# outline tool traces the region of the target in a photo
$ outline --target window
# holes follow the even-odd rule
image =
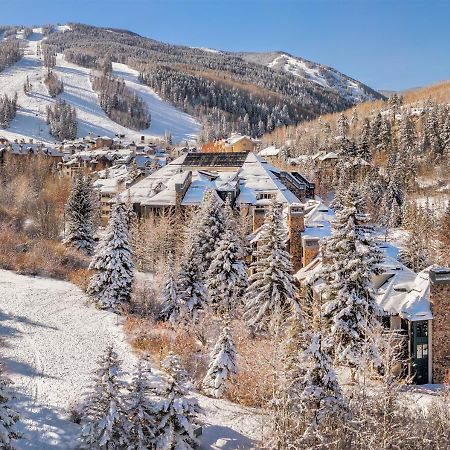
[[[268,193],[259,193],[257,196],[258,201],[260,199],[272,199],[274,196],[274,194]]]
[[[426,344],[419,344],[417,345],[416,354],[416,358],[418,359],[427,358],[428,356],[428,345]]]
[[[421,321],[417,323],[416,333],[416,337],[427,337],[428,335],[428,323],[425,321]]]

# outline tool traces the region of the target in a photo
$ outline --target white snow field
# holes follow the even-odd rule
[[[78,120],[78,137],[83,137],[91,133],[96,136],[108,136],[112,137],[116,134],[124,134],[127,141],[138,140],[143,136],[151,139],[161,137],[167,132],[171,132],[174,142],[195,139],[200,129],[200,124],[192,117],[164,101],[150,88],[141,84],[138,80],[138,73],[122,64],[116,65],[116,74],[125,76],[129,87],[137,90],[148,104],[152,118],[150,127],[145,130],[131,130],[112,121],[99,106],[97,94],[93,90],[89,79],[90,69],[66,62],[62,54],[58,54],[54,72],[64,81],[64,91],[58,98],[64,99],[76,108]],[[46,87],[43,82],[46,70],[37,54],[37,45],[42,42],[42,35],[39,28],[35,31],[26,42],[25,56],[17,63],[0,73],[0,94],[14,95],[17,91],[19,110],[9,129],[0,130],[0,134],[9,139],[24,138],[28,142],[29,138],[47,143],[56,141],[48,132],[46,121],[46,107],[56,101],[48,95]],[[32,91],[27,95],[22,91],[27,75],[32,85]]]
[[[20,429],[25,436],[17,444],[18,450],[76,449],[79,426],[70,421],[69,413],[72,406],[81,401],[84,395],[89,392],[93,372],[97,367],[96,362],[107,346],[112,343],[122,360],[125,371],[131,371],[136,359],[122,329],[120,317],[114,314],[98,310],[88,305],[86,296],[73,284],[62,281],[18,275],[12,272],[0,270],[0,356],[8,375],[14,383],[13,389],[16,394],[15,407],[21,415]],[[254,409],[241,407],[226,401],[217,400],[194,394],[204,411],[200,418],[204,424],[201,449],[248,449],[257,448],[257,441],[261,434],[262,417]]]

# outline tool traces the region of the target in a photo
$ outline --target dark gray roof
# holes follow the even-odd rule
[[[185,158],[182,164],[183,166],[198,167],[241,167],[247,158],[248,152],[229,152],[227,153],[188,153]]]

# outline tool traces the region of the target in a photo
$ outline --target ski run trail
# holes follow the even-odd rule
[[[123,362],[124,372],[132,371],[136,358],[124,334],[120,316],[96,309],[88,303],[86,296],[73,284],[58,280],[18,275],[12,272],[0,270],[0,330],[1,342],[0,355],[6,373],[14,383],[12,387],[16,397],[12,406],[21,414],[19,428],[24,437],[16,443],[19,450],[76,449],[81,428],[70,420],[70,410],[89,394],[93,373],[97,367],[97,361],[108,345],[112,344]],[[200,420],[204,423],[200,449],[247,449],[256,448],[256,442],[261,434],[262,418],[254,409],[241,407],[226,401],[208,398],[193,392],[203,410]]]
[[[24,138],[27,143],[30,137],[36,142],[52,143],[56,140],[49,134],[46,122],[46,108],[58,99],[65,100],[76,108],[78,121],[77,137],[81,138],[88,135],[113,137],[117,134],[124,134],[127,141],[139,141],[143,135],[146,139],[163,138],[166,132],[170,132],[174,142],[193,141],[200,130],[200,124],[192,117],[163,100],[150,88],[139,82],[138,72],[122,64],[114,64],[114,74],[124,77],[127,86],[140,95],[147,104],[151,115],[151,126],[145,130],[131,130],[112,121],[100,107],[97,94],[92,88],[90,80],[90,69],[66,62],[62,54],[57,54],[57,64],[53,71],[64,82],[64,92],[55,99],[50,97],[43,82],[46,71],[37,49],[44,39],[38,27],[26,41],[25,54],[21,60],[0,73],[0,94],[12,96],[17,92],[19,109],[15,118],[8,129],[0,131],[0,135],[12,140]],[[27,95],[23,92],[23,86],[28,78],[32,86],[31,92]]]

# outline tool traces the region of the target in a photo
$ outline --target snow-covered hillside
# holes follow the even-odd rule
[[[148,104],[152,119],[150,127],[146,130],[131,130],[117,124],[110,119],[99,106],[97,94],[93,91],[89,78],[90,70],[67,62],[60,53],[57,58],[57,67],[53,70],[64,81],[64,92],[58,97],[67,101],[76,108],[78,120],[78,137],[83,137],[88,134],[113,136],[117,134],[125,134],[126,140],[138,140],[142,135],[147,138],[164,137],[165,132],[171,132],[174,142],[194,139],[200,129],[199,123],[192,117],[159,98],[151,89],[139,83],[136,72],[123,65],[117,65],[117,74],[124,74],[127,78],[127,83],[131,88],[136,89]],[[26,42],[25,56],[17,63],[0,73],[0,94],[6,93],[11,96],[17,91],[19,109],[16,117],[7,130],[0,130],[0,134],[11,140],[17,138],[31,138],[48,143],[54,142],[54,138],[49,134],[46,122],[46,107],[56,101],[48,95],[46,87],[43,82],[45,71],[40,58],[37,54],[37,46],[43,39],[40,29],[36,29]],[[27,95],[22,90],[27,77],[32,85],[32,91]]]
[[[275,70],[286,72],[298,77],[311,81],[319,85],[332,90],[336,92],[349,101],[356,103],[380,98],[380,94],[376,92],[364,84],[345,75],[335,69],[313,62],[281,52],[270,52],[266,53],[244,53],[240,54],[244,59],[264,65]]]
[[[124,370],[130,370],[136,361],[123,331],[119,317],[112,313],[101,311],[89,306],[83,293],[71,283],[49,279],[28,277],[0,270],[0,322],[2,341],[0,356],[8,374],[15,384],[13,388],[17,395],[14,406],[21,414],[20,429],[25,435],[18,445],[19,450],[46,450],[63,449],[68,450],[76,448],[79,427],[69,420],[69,409],[81,400],[88,390],[99,356],[109,344],[113,344],[123,362]],[[229,402],[198,396],[199,402],[204,411],[201,418],[204,424],[204,435],[201,440],[203,449],[232,448],[248,449],[253,448],[261,428],[259,416],[252,410],[240,407]]]

